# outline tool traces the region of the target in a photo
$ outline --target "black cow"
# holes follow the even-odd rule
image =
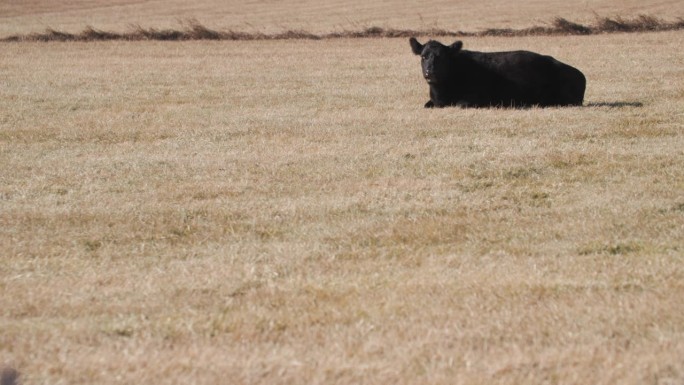
[[[414,37],[409,39],[413,53],[421,56],[422,72],[430,87],[430,100],[425,104],[426,108],[451,106],[472,107],[484,107],[577,106],[582,105],[586,83],[585,76],[578,70],[551,57],[527,51],[495,52],[479,52],[462,50],[462,41],[457,41],[448,47],[432,39],[422,46]]]

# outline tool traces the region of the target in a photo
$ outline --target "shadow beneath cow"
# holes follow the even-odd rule
[[[639,108],[645,105],[641,102],[619,101],[610,102],[608,101],[601,101],[599,102],[590,102],[580,106],[576,105],[560,106],[548,106],[548,107],[536,105],[518,105],[504,106],[500,105],[484,106],[477,106],[463,105],[439,107],[440,108],[450,108],[473,109],[480,109],[484,110],[489,109],[522,110],[526,110],[538,108],[542,109],[545,108],[562,108],[566,107],[593,108]],[[425,109],[434,109],[438,107],[430,106],[426,104]]]
[[[643,103],[639,102],[618,101],[614,102],[593,102],[585,104],[584,107],[601,107],[616,108],[639,107],[643,107]]]

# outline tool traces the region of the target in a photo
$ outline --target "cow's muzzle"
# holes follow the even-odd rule
[[[436,82],[437,79],[436,78],[432,72],[424,72],[423,75],[425,79],[428,83],[432,83]]]

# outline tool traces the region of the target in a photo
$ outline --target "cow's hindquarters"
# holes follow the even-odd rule
[[[566,64],[559,62],[558,91],[556,104],[562,106],[582,106],[586,87],[586,79],[582,72],[575,68]]]

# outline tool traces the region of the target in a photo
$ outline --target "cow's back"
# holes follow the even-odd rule
[[[483,67],[496,82],[490,85],[492,94],[501,95],[500,99],[515,98],[516,104],[525,105],[555,106],[560,105],[582,105],[586,82],[584,75],[577,69],[559,61],[552,57],[528,51],[489,52],[469,52],[473,60]],[[507,104],[506,100],[502,100],[502,104]]]

